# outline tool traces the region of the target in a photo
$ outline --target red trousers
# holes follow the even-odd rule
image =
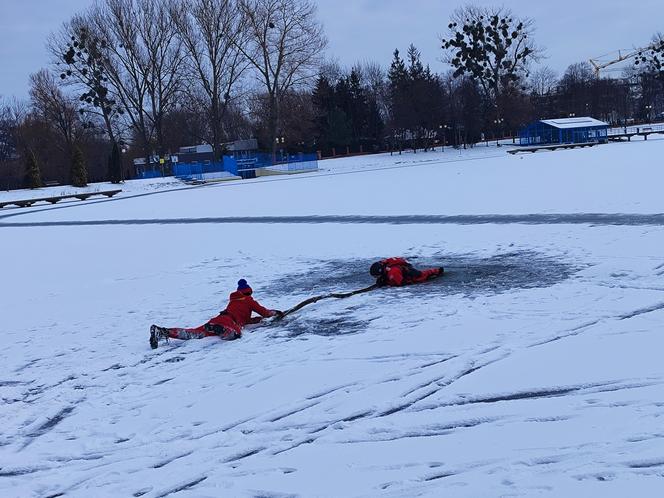
[[[192,339],[200,339],[213,336],[218,336],[223,340],[233,340],[241,337],[241,327],[228,315],[224,314],[220,314],[199,327],[193,328],[168,328],[169,337],[183,340]]]
[[[420,274],[416,277],[409,279],[409,283],[421,283],[426,281],[433,277],[437,276],[441,273],[439,268],[432,268],[430,269],[420,270]]]

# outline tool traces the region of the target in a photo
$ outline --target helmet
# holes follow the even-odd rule
[[[372,276],[377,277],[381,276],[384,266],[382,262],[376,262],[371,265],[370,270],[371,271],[369,271]]]

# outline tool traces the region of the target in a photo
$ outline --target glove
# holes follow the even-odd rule
[[[282,311],[278,310],[272,310],[272,311],[276,317],[281,319],[284,315],[284,313]]]

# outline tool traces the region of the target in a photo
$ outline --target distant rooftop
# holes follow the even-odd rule
[[[541,122],[560,129],[578,128],[600,126],[608,126],[608,124],[599,120],[589,117],[574,117],[570,118],[562,118],[545,120],[541,120]]]

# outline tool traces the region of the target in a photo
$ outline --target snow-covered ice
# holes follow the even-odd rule
[[[648,140],[586,149],[510,156],[501,148],[360,157],[322,161],[319,173],[184,188],[172,180],[127,182],[120,197],[0,210],[3,339],[0,369],[0,496],[312,496],[604,496],[660,496],[664,487],[664,338],[664,204],[661,197],[663,140]],[[261,304],[282,310],[320,292],[353,290],[371,284],[368,267],[377,258],[404,255],[420,267],[445,265],[447,276],[429,283],[316,303],[278,324],[249,328],[241,340],[226,344],[216,339],[170,343],[152,351],[147,342],[149,325],[197,326],[221,310],[239,278],[247,278]],[[0,193],[0,199],[35,196],[35,192]]]

